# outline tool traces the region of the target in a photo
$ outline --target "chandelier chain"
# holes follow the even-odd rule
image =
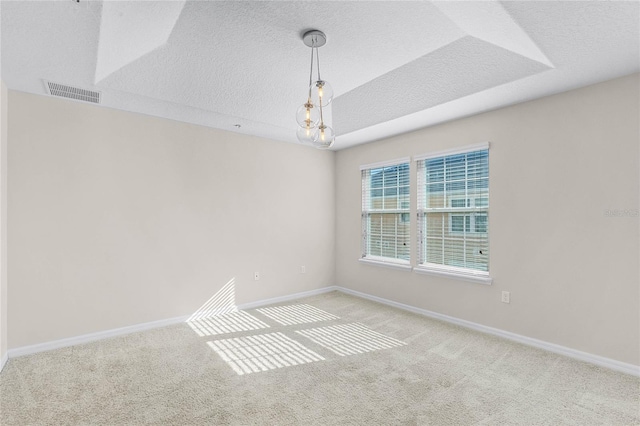
[[[319,59],[319,55],[318,48],[315,48],[316,52],[316,59],[317,67],[318,81],[321,81],[320,70]]]
[[[318,84],[323,84],[321,83],[322,81],[320,75],[319,55],[318,48],[315,48],[316,54],[317,75]],[[319,107],[320,119],[320,126],[324,128],[323,109],[322,102],[319,102],[318,109]],[[313,47],[312,50],[314,50]]]
[[[313,79],[312,81],[313,65],[313,58],[314,52],[313,54],[313,49],[311,49],[311,60],[310,71],[309,82],[309,86],[308,103],[311,103],[312,85]]]

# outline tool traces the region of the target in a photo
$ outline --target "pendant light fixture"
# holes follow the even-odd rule
[[[335,134],[332,128],[327,124],[328,112],[326,108],[333,100],[333,90],[328,82],[322,79],[320,75],[320,68],[318,52],[318,48],[326,44],[326,37],[324,33],[318,30],[312,30],[305,33],[302,38],[305,45],[311,48],[311,61],[309,83],[306,102],[299,107],[296,114],[296,119],[299,126],[297,133],[298,141],[305,143],[309,143],[319,149],[327,149],[331,147],[335,140]],[[316,80],[313,79],[314,55],[317,67]]]

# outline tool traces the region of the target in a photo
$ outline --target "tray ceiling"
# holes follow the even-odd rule
[[[47,95],[44,80],[100,92],[103,106],[295,143],[295,110],[305,99],[310,51],[301,41],[301,34],[314,27],[327,33],[328,44],[320,49],[322,76],[332,84],[336,95],[331,108],[337,137],[334,149],[339,149],[640,71],[640,2],[594,2],[488,1],[477,2],[253,1],[66,1],[2,1],[0,5],[2,78],[10,89]]]

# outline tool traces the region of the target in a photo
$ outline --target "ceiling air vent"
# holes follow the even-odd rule
[[[80,88],[57,83],[45,81],[47,90],[50,95],[99,104],[101,101],[101,92],[90,90]]]

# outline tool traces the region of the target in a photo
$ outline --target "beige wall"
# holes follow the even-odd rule
[[[7,317],[8,313],[7,304],[7,128],[7,119],[8,115],[7,102],[7,89],[3,81],[0,81],[0,169],[0,361],[4,358],[8,350],[7,341]]]
[[[9,91],[10,122],[9,135],[9,230],[9,349],[192,313],[234,277],[237,304],[334,285],[335,153],[289,144],[73,102]],[[259,282],[253,279],[254,270],[262,273]],[[306,266],[306,274],[299,274],[301,265]]]
[[[8,192],[9,294],[0,293],[0,321],[7,312],[1,304],[8,300],[8,348],[12,348],[188,314],[194,311],[234,277],[237,304],[336,284],[426,309],[633,364],[640,364],[639,217],[606,217],[605,210],[639,209],[639,75],[635,75],[333,153],[155,118],[17,92],[9,91],[10,125],[8,132]],[[492,287],[360,264],[360,165],[482,142],[490,140],[490,238]],[[511,291],[511,304],[499,303],[502,290]],[[415,217],[412,213],[412,257],[415,262]],[[261,281],[253,281],[253,271],[261,271]],[[415,167],[412,171],[412,194],[416,186]],[[301,264],[306,266],[307,274],[299,274]]]
[[[345,287],[414,306],[636,365],[640,364],[639,217],[607,217],[605,210],[637,210],[639,206],[639,116],[639,74],[611,81],[425,129],[408,134],[338,152],[336,164],[336,218],[336,283]],[[361,197],[359,165],[479,143],[490,140],[490,273],[495,282],[490,286],[378,267],[359,262],[361,225],[360,221]],[[502,290],[511,291],[511,304],[500,303]],[[415,214],[412,214],[412,255],[415,260]],[[415,167],[412,163],[412,194],[416,186]]]

